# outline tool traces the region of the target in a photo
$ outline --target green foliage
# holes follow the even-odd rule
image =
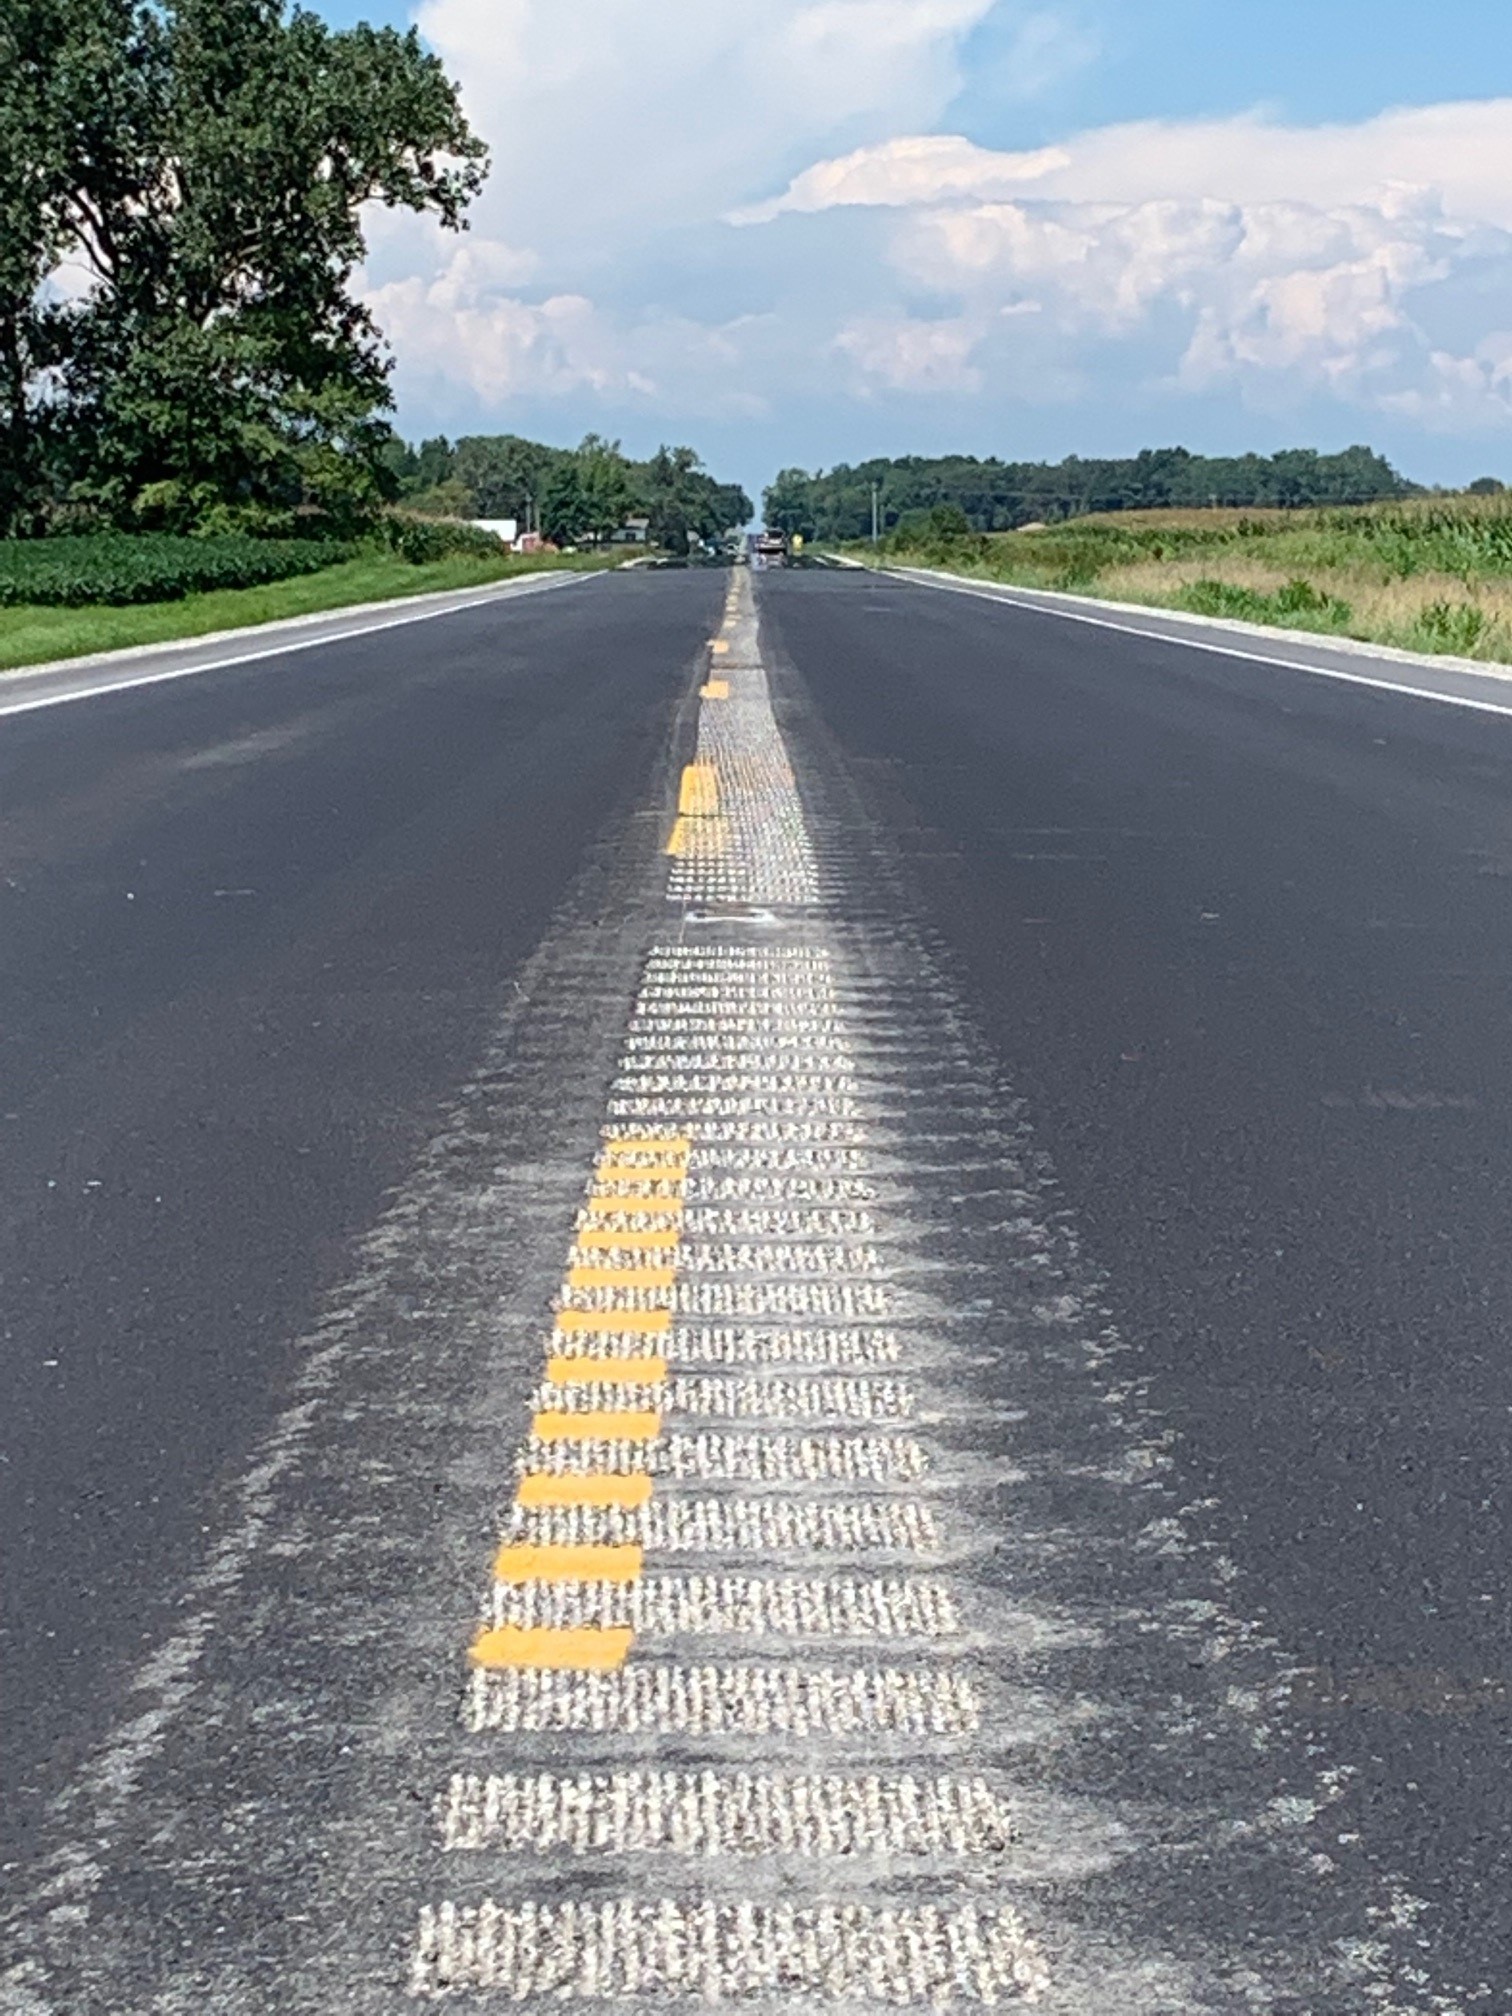
[[[441,519],[468,519],[476,515],[495,515],[478,512],[475,497],[465,484],[454,477],[449,477],[425,487],[403,493],[403,503],[408,512]]]
[[[159,485],[174,484],[176,523],[219,505],[276,512],[311,507],[335,525],[365,524],[394,487],[383,422],[390,367],[371,319],[349,290],[364,249],[362,213],[373,202],[433,213],[454,228],[481,181],[484,149],[467,128],[453,86],[414,34],[362,26],[339,32],[286,0],[8,0],[0,30],[0,463],[0,530],[28,529],[68,497],[123,525],[163,508]],[[43,282],[65,257],[94,283],[70,302],[49,296]]]
[[[588,528],[589,504],[584,476],[576,456],[566,456],[559,461],[548,475],[540,502],[539,526],[546,539],[559,546],[575,543]]]
[[[646,463],[631,462],[616,442],[590,433],[576,449],[560,449],[512,435],[463,437],[453,446],[442,438],[424,442],[416,449],[391,441],[383,458],[409,509],[483,518],[515,518],[523,527],[532,520],[554,544],[604,540],[633,513],[642,512],[652,520],[651,538],[675,552],[687,552],[690,540],[712,543],[752,517],[750,501],[738,486],[717,482],[690,447],[662,448]]]
[[[351,549],[327,540],[267,540],[236,534],[214,537],[101,535],[0,541],[0,605],[122,605],[177,600],[191,593],[257,586],[326,568],[349,557]]]
[[[1413,643],[1424,649],[1466,656],[1474,655],[1486,638],[1491,625],[1484,611],[1472,604],[1452,603],[1444,599],[1437,599],[1420,612],[1413,627]]]
[[[1194,613],[1240,619],[1256,623],[1308,628],[1345,629],[1353,616],[1349,603],[1321,591],[1304,578],[1295,578],[1270,594],[1215,579],[1204,579],[1193,584],[1181,596],[1181,605]]]
[[[404,512],[390,512],[380,518],[377,531],[389,550],[415,565],[431,564],[454,555],[471,555],[481,558],[496,558],[506,550],[495,535],[469,523],[422,517]]]
[[[1009,530],[1033,522],[1056,523],[1096,512],[1179,507],[1355,504],[1410,495],[1414,488],[1373,451],[1358,445],[1333,456],[1293,449],[1270,457],[1201,458],[1181,448],[1148,450],[1124,460],[1085,460],[1073,456],[1058,464],[1014,463],[964,456],[884,459],[812,473],[794,468],[783,470],[764,495],[765,522],[782,530],[824,540],[862,539],[870,533],[873,483],[880,487],[882,530],[919,528],[919,517],[939,507],[958,510],[976,532]]]
[[[687,552],[695,541],[714,545],[725,533],[749,521],[752,514],[750,501],[738,486],[720,484],[704,470],[699,458],[690,447],[662,448],[637,472],[639,500],[650,518],[650,535],[654,543],[675,554]]]

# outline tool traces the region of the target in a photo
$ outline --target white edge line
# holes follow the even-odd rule
[[[915,571],[885,569],[893,578],[934,589],[965,594],[1010,606],[1185,649],[1202,651],[1375,689],[1384,692],[1504,716],[1512,716],[1512,699],[1505,703],[1459,695],[1288,658],[1141,626],[1136,617],[1147,613],[1158,619],[1163,612],[1130,609],[1136,620],[1119,621],[1052,603],[1021,599],[1008,589]],[[1466,677],[1498,678],[1506,674],[1481,669],[1471,661],[1465,661]],[[1452,669],[1462,670],[1458,661]]]
[[[600,571],[561,570],[502,584],[486,592],[459,591],[470,598],[439,607],[407,608],[398,613],[312,635],[275,638],[258,649],[249,648],[206,660],[112,677],[102,667],[99,682],[27,698],[8,699],[5,695],[5,681],[68,677],[72,663],[65,659],[43,667],[21,667],[0,675],[0,718],[206,673],[272,657],[279,657],[489,605],[500,600],[556,589],[597,577]],[[191,638],[132,648],[133,654],[180,648],[190,652],[205,641]],[[293,620],[299,624],[340,623],[344,612],[339,609]],[[266,637],[264,627],[258,626],[238,635]],[[87,661],[81,661],[80,677],[87,677]]]

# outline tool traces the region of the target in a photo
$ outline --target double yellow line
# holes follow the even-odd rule
[[[546,1384],[560,1404],[546,1404],[532,1418],[532,1455],[559,1444],[604,1443],[584,1468],[566,1473],[528,1466],[519,1483],[516,1503],[533,1510],[568,1506],[642,1512],[652,1499],[649,1452],[662,1430],[660,1398],[667,1379],[666,1340],[670,1331],[691,1145],[685,1136],[635,1136],[609,1141],[600,1156],[569,1261],[546,1367]],[[481,1631],[472,1648],[473,1663],[489,1668],[603,1671],[621,1666],[634,1640],[631,1626],[591,1625],[568,1627],[505,1625]],[[629,1585],[642,1574],[644,1553],[641,1542],[548,1543],[507,1541],[493,1564],[496,1583],[508,1585],[581,1583]],[[654,1393],[658,1404],[629,1408],[573,1408],[571,1390],[588,1384],[631,1387]]]

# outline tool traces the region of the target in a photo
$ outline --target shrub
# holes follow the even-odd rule
[[[387,546],[400,557],[416,565],[431,563],[457,554],[498,559],[506,550],[497,536],[476,526],[455,520],[431,519],[400,512],[386,514],[379,522],[379,535]]]
[[[1429,650],[1469,655],[1484,641],[1489,625],[1484,610],[1471,604],[1453,603],[1440,599],[1428,604],[1418,615],[1413,626],[1413,640]]]
[[[1305,579],[1295,578],[1270,594],[1211,578],[1194,582],[1181,596],[1181,605],[1195,613],[1267,624],[1284,624],[1302,619],[1304,627],[1342,628],[1350,622],[1352,611],[1349,603],[1320,591]]]
[[[315,571],[350,557],[351,548],[330,541],[260,539],[244,534],[203,537],[111,533],[0,542],[0,606],[126,604],[176,600],[194,592],[255,586]]]

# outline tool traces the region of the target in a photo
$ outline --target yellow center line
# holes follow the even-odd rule
[[[552,1384],[576,1384],[597,1382],[649,1385],[664,1383],[667,1373],[667,1360],[658,1356],[591,1356],[577,1357],[555,1354],[548,1358],[546,1378]]]
[[[589,1544],[552,1544],[510,1543],[500,1548],[494,1563],[494,1580],[514,1584],[538,1581],[549,1582],[567,1581],[627,1583],[639,1578],[643,1564],[643,1548],[639,1543]]]
[[[490,1669],[529,1668],[542,1670],[610,1671],[622,1666],[635,1636],[629,1626],[565,1628],[507,1626],[480,1633],[471,1650],[473,1664]]]
[[[678,811],[680,815],[690,817],[705,817],[715,815],[719,809],[719,796],[717,772],[715,766],[709,763],[696,763],[685,766],[680,781]]]
[[[724,700],[729,698],[730,686],[726,679],[711,679],[699,689],[699,697],[706,700]]]
[[[563,1310],[556,1313],[554,1328],[561,1334],[587,1333],[634,1334],[644,1335],[664,1333],[671,1329],[672,1318],[670,1309],[642,1310]]]
[[[620,1411],[600,1410],[572,1413],[556,1411],[537,1412],[532,1421],[532,1434],[540,1441],[651,1441],[661,1433],[661,1415],[655,1411],[646,1409]]]
[[[599,1159],[601,1165],[632,1161],[635,1156],[648,1155],[662,1161],[680,1161],[685,1164],[691,1151],[691,1143],[687,1136],[623,1136],[608,1140],[601,1147]]]
[[[516,1502],[527,1508],[567,1507],[606,1507],[628,1510],[642,1509],[651,1502],[653,1490],[651,1477],[643,1472],[625,1473],[564,1474],[532,1471],[520,1479]]]

